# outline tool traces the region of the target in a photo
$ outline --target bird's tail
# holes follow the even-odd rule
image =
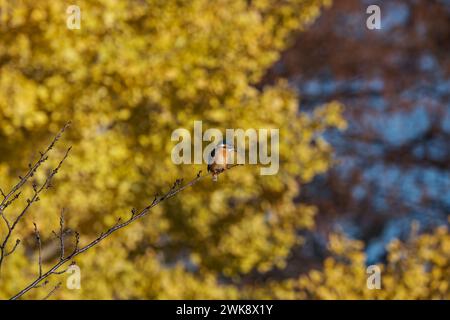
[[[213,182],[217,182],[218,180],[218,175],[217,174],[213,174],[212,176],[212,180]]]

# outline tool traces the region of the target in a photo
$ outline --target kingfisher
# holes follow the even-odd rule
[[[232,163],[232,154],[235,150],[235,148],[229,144],[228,145],[225,140],[223,142],[218,144],[211,152],[208,161],[207,171],[212,173],[212,179],[215,183],[218,179],[218,175],[228,169]]]

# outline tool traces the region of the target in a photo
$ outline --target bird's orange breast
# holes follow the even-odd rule
[[[224,148],[217,152],[216,154],[210,167],[211,167],[212,171],[214,171],[226,169],[228,162],[228,151]]]

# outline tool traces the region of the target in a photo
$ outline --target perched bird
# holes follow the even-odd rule
[[[211,152],[210,156],[208,160],[208,168],[207,166],[208,172],[212,172],[212,179],[215,183],[218,179],[218,175],[224,171],[229,168],[232,163],[231,155],[236,150],[232,146],[228,144],[224,141],[216,146]]]

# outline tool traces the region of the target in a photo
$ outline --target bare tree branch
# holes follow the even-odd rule
[[[44,152],[40,152],[40,158],[36,161],[34,165],[29,164],[29,169],[27,173],[26,173],[24,177],[19,177],[20,181],[5,195],[3,191],[1,192],[4,198],[0,204],[0,211],[3,211],[5,209],[5,205],[12,196],[27,182],[30,177],[32,177],[37,170],[48,158],[48,154],[53,148],[60,139],[63,134],[70,125],[69,121],[60,131],[55,137],[47,148]]]
[[[195,184],[205,177],[212,175],[208,173],[203,176],[200,170],[194,179],[183,185],[183,179],[177,179],[169,190],[161,196],[156,195],[151,203],[139,212],[134,208],[131,211],[131,215],[127,220],[123,221],[120,217],[115,224],[86,245],[80,247],[80,234],[75,231],[74,248],[70,254],[66,255],[65,244],[65,235],[69,231],[65,229],[64,208],[61,212],[60,217],[60,229],[58,233],[52,232],[59,240],[60,253],[58,262],[45,272],[43,271],[42,258],[42,243],[40,233],[36,223],[34,223],[34,232],[38,247],[38,264],[39,270],[37,278],[10,299],[16,300],[32,289],[45,286],[48,282],[48,277],[64,273],[68,270],[58,271],[61,266],[72,260],[72,264],[74,264],[74,258],[98,244],[113,233],[125,227],[148,214],[151,209],[162,202],[173,197],[180,192]],[[29,169],[24,177],[19,177],[19,182],[6,194],[2,191],[0,192],[3,198],[0,204],[0,214],[7,228],[7,232],[5,238],[0,243],[0,273],[3,259],[14,252],[21,241],[16,239],[16,243],[12,249],[8,251],[6,249],[14,229],[26,214],[33,203],[39,201],[39,195],[45,190],[51,187],[52,178],[56,175],[71,151],[71,147],[68,148],[60,162],[51,172],[41,186],[33,183],[33,194],[31,198],[27,199],[27,204],[17,216],[11,222],[4,214],[4,210],[14,201],[20,196],[20,190],[25,183],[33,176],[36,171],[48,158],[48,154],[59,140],[69,125],[68,122],[56,136],[48,147],[44,152],[40,152],[40,156],[34,165],[29,164]],[[59,284],[44,298],[46,299],[54,293],[59,287]],[[234,167],[239,165],[231,165],[230,169]]]
[[[27,286],[11,298],[11,300],[16,300],[32,289],[35,288],[43,281],[53,274],[60,274],[65,272],[61,272],[57,271],[60,267],[77,256],[95,246],[115,232],[129,225],[135,221],[142,218],[147,215],[152,208],[164,201],[173,197],[179,193],[192,186],[204,178],[211,175],[210,172],[202,176],[202,171],[199,171],[195,178],[183,185],[183,179],[177,179],[169,190],[161,196],[156,196],[151,203],[139,212],[133,208],[130,218],[125,221],[118,219],[117,223],[113,226],[86,245],[82,247],[79,247],[79,243],[80,237],[78,232],[75,232],[75,248],[71,254],[61,259],[47,271],[34,280]],[[238,164],[230,166],[230,169],[240,165]]]
[[[30,208],[32,204],[40,200],[39,196],[43,191],[51,186],[51,182],[53,178],[57,173],[68,156],[69,152],[71,151],[71,147],[69,147],[66,152],[64,156],[57,166],[56,166],[48,176],[43,184],[39,188],[35,187],[33,195],[31,199],[27,199],[27,204],[20,213],[15,219],[10,226],[8,221],[7,225],[8,229],[5,237],[3,241],[0,246],[0,272],[1,268],[5,255],[6,257],[6,247],[11,236],[15,228],[20,221]]]
[[[10,238],[17,225],[30,208],[33,203],[39,201],[39,196],[41,192],[47,189],[51,186],[51,182],[54,176],[55,176],[70,152],[71,148],[67,150],[63,158],[58,165],[48,176],[44,183],[40,188],[33,182],[33,195],[31,199],[27,199],[27,204],[20,214],[11,221],[4,214],[5,209],[11,205],[20,196],[21,192],[20,190],[31,177],[33,177],[38,168],[48,159],[48,153],[52,150],[63,134],[70,125],[69,121],[58,133],[53,139],[50,144],[44,152],[40,152],[40,156],[36,162],[28,165],[29,169],[23,177],[19,175],[19,182],[6,194],[3,190],[0,192],[3,198],[0,204],[0,215],[7,228],[6,234],[4,239],[0,241],[0,276],[1,274],[1,270],[5,257],[13,253],[16,249],[20,242],[20,240],[16,240],[14,247],[8,251],[8,246]]]

